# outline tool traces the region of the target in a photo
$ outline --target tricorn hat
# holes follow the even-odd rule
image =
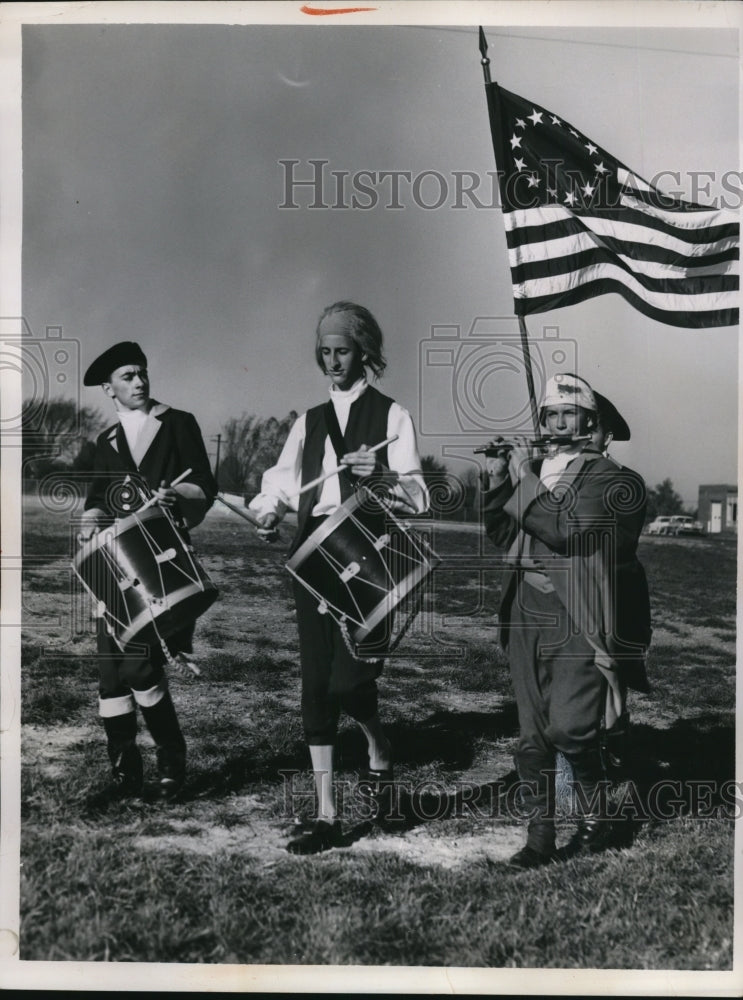
[[[96,386],[108,381],[112,373],[118,368],[132,364],[147,366],[147,360],[138,343],[127,341],[115,344],[104,352],[91,363],[84,376],[83,382],[85,386]]]
[[[626,441],[630,440],[630,429],[628,424],[611,401],[595,390],[593,392],[596,401],[598,417],[601,425],[607,431],[612,431],[614,441]]]

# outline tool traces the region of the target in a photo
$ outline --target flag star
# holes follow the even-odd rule
[[[595,187],[589,183],[586,183],[583,189],[584,194],[588,197],[592,196],[595,190]]]
[[[516,127],[526,128],[524,127],[526,127],[524,119],[518,118],[515,123]]]
[[[575,194],[572,192],[568,192],[564,198],[564,202],[572,206],[575,201]]]
[[[554,188],[548,188],[547,190],[549,195],[556,199],[557,197],[557,190]]]
[[[521,137],[514,134],[511,138],[510,142],[513,149],[521,144]]]
[[[516,168],[520,171],[525,169],[525,160],[518,158],[514,160]]]
[[[532,121],[535,126],[538,124],[542,123],[542,112],[539,112],[534,108],[532,115],[527,117]]]
[[[603,162],[599,162],[596,166],[596,172],[600,174],[609,173],[608,169],[604,166]]]
[[[551,121],[553,125],[558,126],[562,124],[560,119],[559,119],[554,115],[551,116]]]
[[[585,145],[588,150],[590,155],[592,155],[597,152],[597,148],[593,143],[589,142]]]
[[[574,137],[579,138],[579,136],[577,132],[573,129],[571,128],[569,131]]]
[[[538,187],[540,182],[539,176],[535,175],[531,175],[528,179],[528,187],[532,188],[533,187]]]

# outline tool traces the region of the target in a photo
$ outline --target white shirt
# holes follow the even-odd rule
[[[391,497],[396,500],[395,507],[400,513],[423,513],[428,507],[428,492],[423,479],[414,426],[409,412],[393,401],[388,414],[386,438],[397,435],[397,440],[387,446],[388,467],[399,475],[399,480],[390,490]],[[299,493],[301,486],[303,448],[306,434],[306,413],[294,422],[277,463],[263,474],[260,494],[250,502],[249,509],[259,517],[272,512],[282,518],[288,509],[298,511]],[[363,377],[345,392],[330,386],[330,395],[341,431],[345,432],[351,406],[369,386]],[[312,511],[312,517],[331,514],[342,503],[338,475],[332,475],[322,483],[318,499]],[[322,464],[322,474],[338,467],[338,459],[329,437],[327,435]],[[364,442],[371,448],[378,442]]]
[[[124,432],[130,452],[135,463],[138,467],[143,457],[138,446],[138,441],[145,424],[148,422],[148,412],[144,410],[133,410],[124,409],[116,411],[118,418],[123,428]]]

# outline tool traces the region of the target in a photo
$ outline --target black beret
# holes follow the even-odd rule
[[[96,386],[108,381],[112,373],[118,368],[132,364],[147,366],[147,361],[146,357],[137,343],[127,341],[113,345],[94,360],[85,373],[83,381],[85,386]]]
[[[612,432],[614,440],[619,441],[626,441],[630,440],[630,429],[628,424],[611,401],[594,390],[594,396],[596,401],[599,420],[604,430]]]

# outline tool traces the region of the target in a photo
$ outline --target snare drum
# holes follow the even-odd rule
[[[423,536],[396,518],[369,490],[360,489],[324,520],[297,550],[286,565],[289,571],[318,601],[318,612],[330,614],[360,652],[362,644],[368,650],[381,647],[382,655],[396,646],[409,622],[396,635],[395,611],[416,613],[415,601],[422,596],[424,584],[440,561]]]
[[[133,643],[156,643],[187,627],[208,609],[218,596],[218,591],[179,532],[171,516],[157,505],[130,515],[103,529],[80,548],[73,563],[73,569],[95,602],[97,615],[105,620],[108,629],[122,650]]]

